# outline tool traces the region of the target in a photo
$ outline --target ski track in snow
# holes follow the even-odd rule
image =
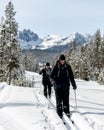
[[[75,122],[78,130],[79,127],[79,130],[89,130],[87,129],[91,130],[89,129],[94,130],[104,130],[104,124],[103,126],[104,122],[103,123],[104,119],[104,117],[103,119],[102,123],[101,121],[100,123],[101,119],[99,120],[96,119],[96,115],[95,117],[91,115],[89,115],[94,113],[91,110],[91,112],[87,112],[86,109],[88,107],[90,108],[89,104],[93,106],[93,104],[97,105],[98,111],[100,110],[98,109],[102,110],[98,113],[95,112],[95,114],[99,114],[98,115],[102,114],[103,117],[104,114],[104,109],[100,108],[100,105],[104,106],[104,104],[100,104],[99,101],[99,99],[95,99],[97,100],[97,104],[95,100],[91,101],[91,102],[88,100],[86,99],[90,99],[89,93],[87,94],[82,96],[81,94],[81,97],[79,93],[79,95],[77,93],[78,97],[77,97],[79,101],[76,102],[78,102],[82,99],[85,103],[85,105],[87,101],[89,103],[87,107],[86,105],[84,109],[83,106],[81,110],[79,110],[79,107],[76,112],[75,107],[75,103],[72,102],[74,100],[75,100],[73,96],[74,95],[70,95],[72,96],[71,100],[72,99],[71,104],[70,102],[71,106],[71,110],[73,114],[72,113],[72,118]],[[102,86],[98,85],[95,81],[95,83],[91,81],[90,81],[87,83],[86,81],[84,81],[78,80],[77,83],[78,86],[82,86],[81,87],[80,89],[79,87],[79,92],[81,88],[81,91],[80,93],[85,91],[87,90],[88,91],[91,93],[91,97],[95,97],[93,98],[97,97],[92,95],[93,93],[93,91],[95,95],[99,93],[99,94],[103,93],[102,94],[104,93],[104,85]],[[84,88],[85,85],[86,87],[86,82],[87,84],[87,86],[89,88]],[[98,86],[102,87],[99,90]],[[79,121],[81,123],[78,123],[78,119]],[[102,97],[101,100],[103,99],[103,95]],[[55,100],[54,97],[53,96],[53,101],[54,99]],[[41,89],[40,91],[42,91]],[[54,102],[55,105],[55,101]],[[90,113],[88,114],[86,113]]]
[[[51,109],[51,106],[48,106],[48,102],[46,98],[42,99],[40,95],[36,95],[38,91],[34,91],[37,89],[32,88],[28,88],[13,86],[7,86],[7,85],[3,88],[8,88],[3,90],[2,91],[0,98],[0,106],[2,103],[2,107],[0,109],[0,130],[35,130],[33,129],[42,130],[66,130],[66,128],[62,122],[57,115],[55,115],[56,113],[54,109]],[[53,116],[48,116],[51,115]]]
[[[0,84],[0,130],[35,130],[33,129],[40,130],[73,130],[66,126],[58,116],[55,109],[55,99],[54,90],[52,90],[52,95],[51,100],[54,105],[53,107],[50,102],[43,96],[43,87],[41,83],[41,77],[39,74],[30,72],[26,72],[27,77],[35,77],[35,84],[34,88],[30,88],[26,87],[27,88],[15,86],[9,86],[5,83]],[[70,91],[70,103],[72,116],[71,116],[75,123],[75,126],[76,130],[104,130],[104,103],[103,99],[104,89],[104,85],[102,86],[101,86],[94,82],[89,81],[89,82],[84,81],[80,80],[77,80],[77,84],[78,88],[77,93],[77,102],[78,106],[76,111],[75,106],[75,100],[72,88]]]

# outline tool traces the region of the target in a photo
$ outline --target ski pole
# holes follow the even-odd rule
[[[75,108],[77,111],[77,101],[76,94],[76,90],[74,90],[75,102]]]

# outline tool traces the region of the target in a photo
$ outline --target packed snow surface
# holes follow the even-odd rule
[[[69,125],[64,125],[62,121],[58,116],[55,109],[56,108],[55,103],[55,99],[54,90],[52,87],[52,96],[50,100],[52,104],[43,96],[43,87],[41,82],[42,78],[39,74],[31,72],[26,72],[26,76],[30,78],[34,76],[35,80],[35,83],[33,88],[25,87],[14,86],[12,85],[10,86],[5,83],[4,82],[0,83],[0,130],[74,130],[74,128],[77,130],[104,130],[104,85],[100,85],[95,82],[91,81],[76,80],[76,81],[78,88],[75,93],[71,85],[70,94],[70,101],[71,119],[73,119],[75,123],[74,122],[74,127],[68,126]],[[77,102],[75,102],[75,94],[76,96]]]

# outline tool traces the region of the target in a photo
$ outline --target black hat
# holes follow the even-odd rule
[[[65,57],[62,53],[59,58],[59,60],[65,60]]]
[[[48,62],[47,61],[46,66],[50,66],[50,63]]]

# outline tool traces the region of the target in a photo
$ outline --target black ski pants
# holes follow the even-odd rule
[[[45,97],[49,96],[50,99],[51,95],[51,88],[52,86],[50,82],[48,81],[43,81],[43,85],[44,87],[43,92],[44,90],[44,95]]]
[[[68,115],[70,118],[69,102],[69,86],[68,88],[64,88],[63,86],[59,87],[58,89],[58,86],[55,90],[56,100],[56,107],[58,115],[62,118],[63,114],[63,112],[65,112],[67,116]]]

